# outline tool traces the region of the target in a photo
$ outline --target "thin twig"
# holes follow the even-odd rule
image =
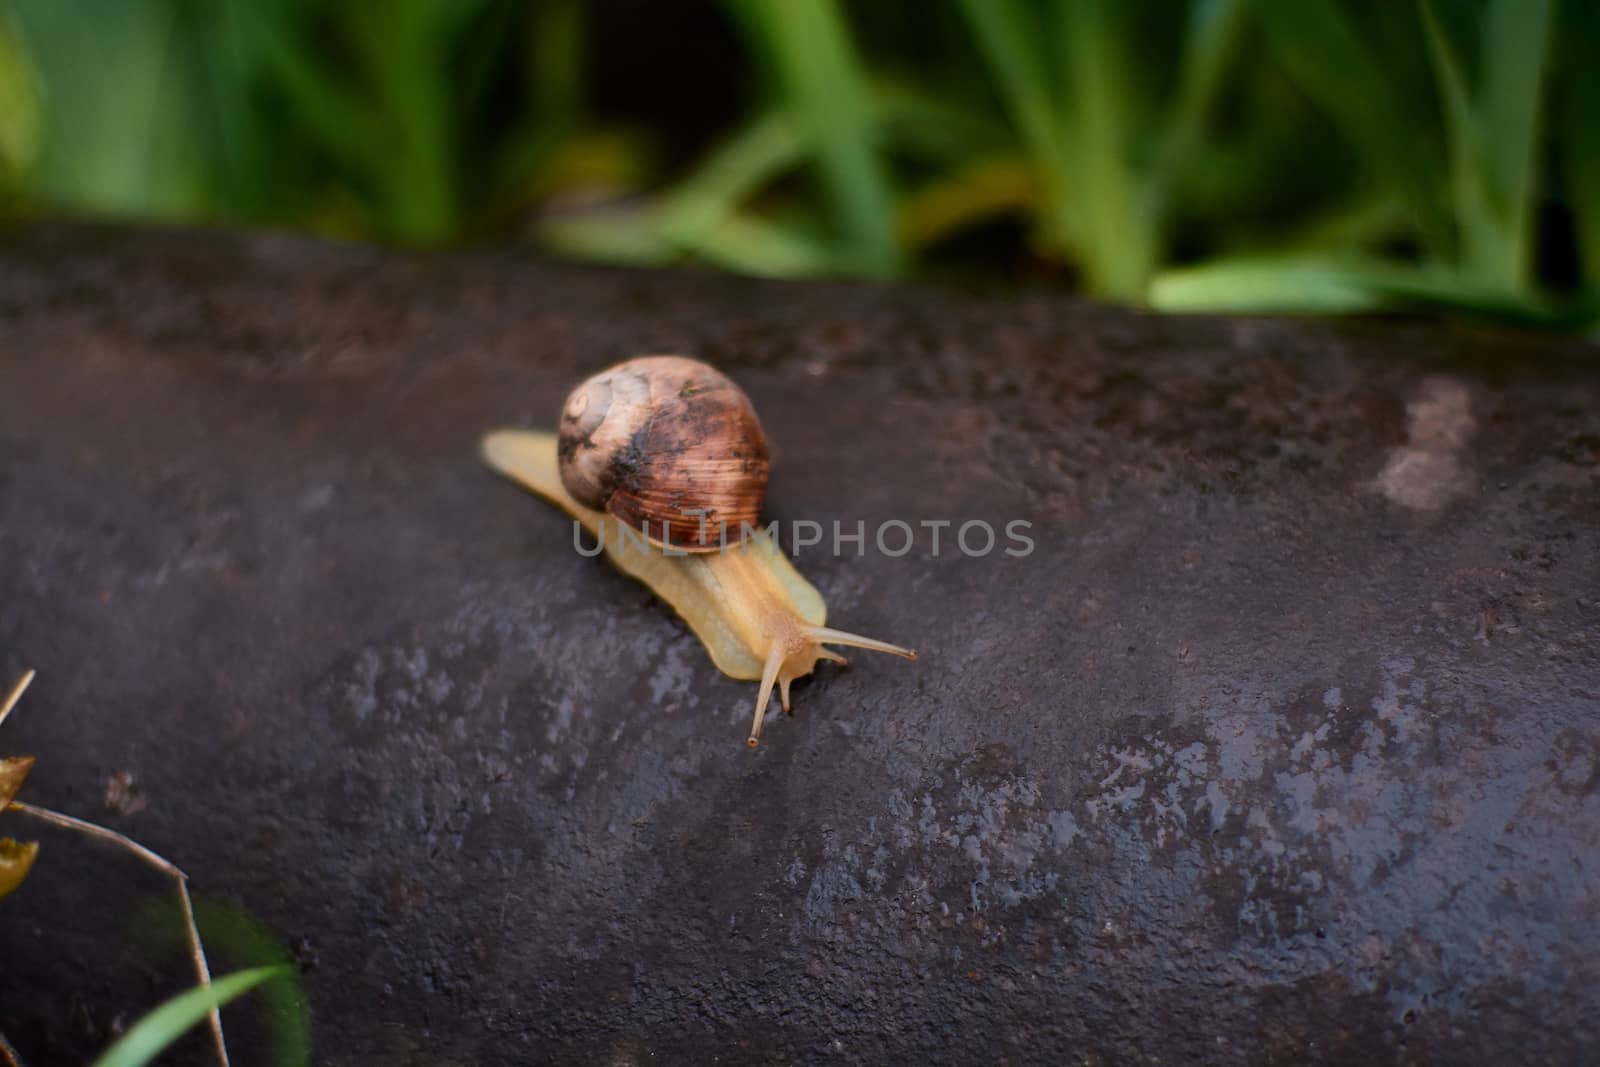
[[[187,875],[168,860],[128,837],[102,826],[53,811],[14,800],[7,808],[63,828],[75,830],[119,845],[175,879],[190,941],[191,956],[202,985],[209,988],[211,984],[211,975],[198,930],[187,885]],[[214,1002],[209,1013],[210,1024],[219,1060],[223,1067],[231,1067],[224,1038],[219,1008]]]
[[[4,723],[5,719],[16,705],[34,679],[36,672],[30,669],[16,682],[0,704],[0,724]]]

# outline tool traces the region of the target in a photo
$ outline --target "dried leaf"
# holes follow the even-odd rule
[[[12,802],[30,772],[35,760],[32,756],[0,758],[0,812]]]
[[[20,842],[10,838],[2,838],[0,842],[0,899],[6,897],[20,885],[29,872],[37,855],[38,847],[37,842]]]

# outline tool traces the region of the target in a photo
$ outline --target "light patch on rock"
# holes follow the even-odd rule
[[[1425,380],[1407,407],[1409,441],[1393,450],[1377,480],[1378,489],[1391,501],[1414,510],[1429,511],[1438,509],[1470,486],[1470,480],[1460,455],[1477,428],[1469,388],[1455,379],[1436,377]]]

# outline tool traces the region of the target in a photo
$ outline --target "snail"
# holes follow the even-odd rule
[[[611,561],[672,605],[707,649],[716,667],[734,679],[760,681],[748,745],[756,747],[775,684],[783,710],[791,713],[790,686],[822,660],[843,664],[846,658],[824,645],[856,647],[916,659],[915,651],[825,626],[827,609],[819,592],[799,574],[765,530],[757,528],[770,469],[766,439],[750,400],[729,378],[704,363],[680,356],[646,356],[620,363],[584,381],[569,395],[562,409],[559,434],[506,429],[487,433],[480,446],[487,465],[559,506],[602,542]]]

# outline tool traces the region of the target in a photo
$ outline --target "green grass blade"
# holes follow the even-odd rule
[[[1245,22],[1246,0],[1192,0],[1175,96],[1154,175],[1147,193],[1149,201],[1146,209],[1163,224],[1171,214],[1170,191],[1175,176],[1189,163],[1206,121],[1235,55]]]
[[[512,65],[520,70],[522,89],[520,113],[504,133],[479,137],[478,146],[485,175],[479,183],[495,206],[492,212],[503,217],[524,208],[531,191],[539,188],[542,181],[559,172],[560,155],[583,137],[587,104],[586,13],[582,0],[547,0],[534,6]],[[483,76],[486,84],[497,69],[486,63]],[[486,90],[477,111],[492,103]]]
[[[1016,142],[1007,129],[988,114],[946,102],[912,85],[894,78],[880,77],[874,81],[873,100],[877,115],[877,128],[898,154],[941,170],[957,167],[976,157],[1003,152],[1012,148]]]
[[[369,160],[366,177],[380,189],[392,238],[426,245],[446,239],[458,226],[461,205],[458,166],[460,132],[449,58],[465,24],[481,13],[485,0],[392,0],[382,5],[353,4],[334,7],[347,25],[347,39],[361,58],[367,87],[383,123],[384,150]]]
[[[892,198],[886,170],[879,156],[873,126],[874,113],[864,77],[835,0],[782,0],[776,3],[757,0],[738,0],[735,7],[748,31],[760,37],[777,70],[781,98],[811,147],[840,229],[845,238],[844,264],[875,276],[891,276],[899,267],[899,256],[894,242]]]
[[[269,217],[277,184],[265,151],[254,100],[265,66],[259,43],[262,35],[255,25],[262,13],[242,0],[221,0],[211,5],[203,21],[207,34],[203,59],[206,112],[214,145],[213,165],[220,188],[231,209],[256,222]]]
[[[1017,0],[961,0],[961,9],[973,33],[1000,96],[1010,114],[1023,145],[1041,172],[1048,210],[1044,220],[1047,242],[1059,252],[1073,247],[1076,227],[1068,177],[1063,132],[1050,90],[1042,50],[1035,44],[1042,36],[1032,24],[1025,6]]]
[[[669,241],[691,242],[734,214],[747,197],[802,160],[806,145],[786,115],[778,113],[764,114],[718,147],[694,172],[678,183],[657,207],[655,229]]]
[[[1554,302],[1535,295],[1508,294],[1502,287],[1466,283],[1453,271],[1417,267],[1364,257],[1334,258],[1323,256],[1260,257],[1225,259],[1158,275],[1152,285],[1152,305],[1162,311],[1232,313],[1341,314],[1401,309],[1447,312],[1555,329],[1577,329],[1593,323],[1596,310],[1593,299]]]
[[[42,202],[87,214],[189,220],[203,216],[209,203],[209,175],[197,130],[192,57],[179,49],[179,21],[172,5],[151,0],[86,0],[66,5],[54,0],[13,0],[11,8],[38,73],[46,125],[37,167],[33,167],[31,187]]]
[[[12,193],[21,185],[37,159],[41,135],[41,106],[36,74],[25,44],[9,12],[0,6],[0,196]]]
[[[1282,256],[1327,256],[1330,250],[1357,250],[1381,248],[1407,236],[1409,219],[1405,207],[1391,190],[1378,189],[1339,205],[1330,207],[1312,217],[1303,226],[1278,229],[1273,235],[1274,254]]]
[[[1500,223],[1488,201],[1484,180],[1480,132],[1459,53],[1432,0],[1421,0],[1420,13],[1444,116],[1462,267],[1468,274],[1483,275],[1500,243]]]
[[[143,1067],[195,1025],[207,1017],[213,1006],[225,1005],[256,986],[283,973],[282,967],[260,967],[236,973],[215,981],[209,986],[199,986],[169,999],[138,1022],[96,1061],[92,1067]]]
[[[1484,77],[1480,96],[1486,169],[1497,210],[1503,222],[1504,243],[1493,266],[1499,281],[1511,290],[1525,286],[1530,263],[1533,215],[1537,178],[1537,151],[1541,134],[1541,98],[1550,42],[1551,0],[1492,0],[1484,30]]]
[[[1240,257],[1157,273],[1150,287],[1149,302],[1154,309],[1170,312],[1260,313],[1352,313],[1378,310],[1388,305],[1384,296],[1361,277],[1339,267],[1313,259],[1287,260],[1264,257]]]
[[[210,951],[246,967],[277,967],[280,973],[261,986],[251,1014],[261,1023],[254,1035],[256,1042],[245,1061],[255,1064],[275,1063],[279,1067],[305,1067],[312,1063],[309,1012],[301,977],[290,950],[264,925],[238,906],[203,898],[193,902],[196,919]],[[142,910],[144,928],[149,931],[171,930],[169,912],[154,904]],[[260,1036],[263,1031],[271,1034],[271,1056]]]
[[[265,75],[272,87],[282,95],[292,116],[291,121],[310,137],[327,155],[352,171],[363,171],[368,161],[384,155],[377,133],[378,118],[371,106],[341,79],[314,61],[314,53],[305,47],[282,20],[264,18],[249,6],[249,0],[237,0],[252,17],[247,32],[254,47],[259,49]]]
[[[609,210],[547,220],[538,226],[536,232],[540,243],[558,254],[615,265],[642,267],[664,266],[681,257],[680,251],[658,233],[645,213]]]
[[[1144,177],[1134,172],[1129,156],[1133,134],[1125,104],[1130,95],[1123,31],[1118,0],[1056,0],[1056,21],[1065,59],[1070,159],[1078,197],[1094,209],[1081,214],[1079,231],[1089,289],[1096,294],[1122,300],[1140,299],[1156,253],[1151,216],[1139,210]]]
[[[1600,65],[1593,54],[1596,41],[1600,41],[1600,4],[1578,0],[1570,0],[1562,6],[1563,70],[1562,128],[1565,135],[1566,197],[1574,218],[1578,250],[1586,283],[1600,293]]]
[[[1441,252],[1451,247],[1447,217],[1438,204],[1437,190],[1442,187],[1440,168],[1418,131],[1429,128],[1388,76],[1384,62],[1367,47],[1335,0],[1299,0],[1289,3],[1264,0],[1253,5],[1276,57],[1305,92],[1331,116],[1362,155],[1369,169],[1398,192],[1407,204],[1428,247]]]
[[[912,250],[921,250],[965,229],[1009,215],[1024,215],[1038,204],[1037,172],[1022,156],[1013,154],[977,157],[969,163],[937,176],[904,196],[899,207],[898,225],[903,243]]]
[[[716,224],[667,239],[642,212],[614,212],[547,221],[538,231],[542,244],[560,253],[593,261],[625,266],[656,267],[671,265],[688,257],[739,273],[776,278],[821,276],[838,269],[838,255],[826,242],[806,237],[789,227],[736,214],[719,219]]]
[[[534,21],[527,45],[526,97],[529,108],[547,122],[566,124],[574,122],[584,107],[585,6],[582,0],[545,0],[533,7],[532,17]]]
[[[723,268],[746,274],[775,278],[811,277],[828,273],[836,267],[836,255],[827,245],[780,224],[736,215],[723,220],[717,227],[698,236],[690,248],[699,258]]]

